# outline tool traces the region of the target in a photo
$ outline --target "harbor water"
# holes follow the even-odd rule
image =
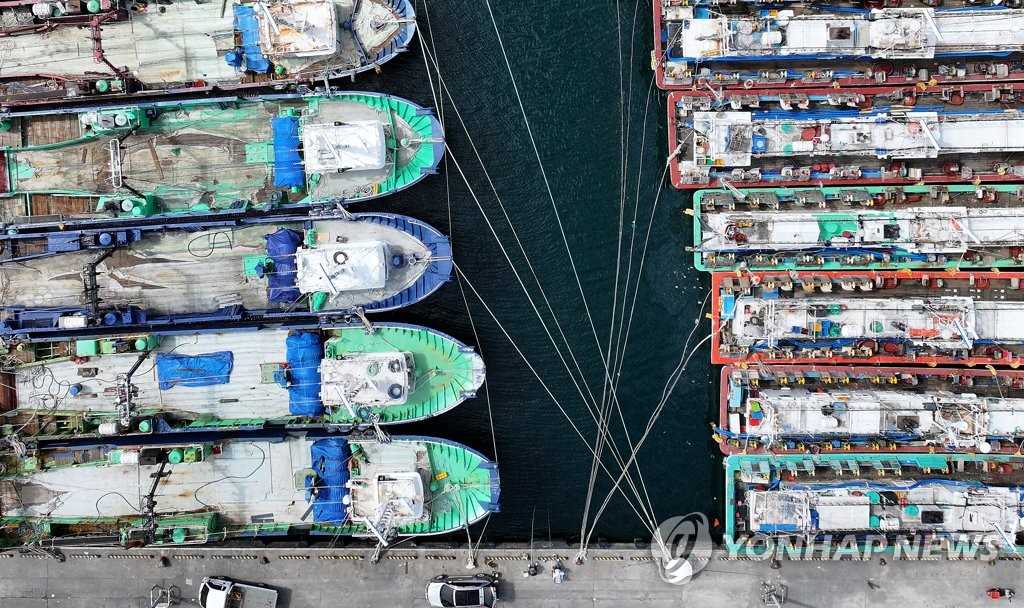
[[[623,454],[641,437],[665,392],[671,390],[628,476],[653,507],[654,520],[700,511],[713,516],[721,469],[708,433],[714,387],[704,342],[673,385],[673,371],[708,331],[704,321],[686,346],[687,337],[704,314],[708,285],[684,250],[692,229],[684,210],[690,198],[670,188],[666,176],[665,96],[653,86],[650,64],[651,9],[647,3],[607,2],[561,4],[531,0],[490,0],[490,4],[431,0],[418,2],[420,36],[409,53],[349,87],[390,92],[441,109],[450,149],[441,173],[400,194],[355,209],[384,209],[418,217],[452,233],[456,263],[466,280],[452,283],[422,304],[385,317],[438,328],[481,348],[488,366],[486,390],[450,414],[399,431],[450,437],[498,458],[502,482],[502,511],[488,523],[484,540],[528,539],[532,524],[537,538],[578,539],[588,492],[597,426],[581,394],[601,404],[606,375],[603,359],[611,344],[611,373],[621,411],[611,410],[611,438]],[[595,528],[592,542],[650,537],[647,527],[621,495],[616,494]],[[599,471],[593,491],[591,519],[612,486],[607,473]],[[616,478],[621,470],[605,450],[603,461]],[[430,61],[436,56],[442,86]],[[622,484],[635,505],[634,491]]]

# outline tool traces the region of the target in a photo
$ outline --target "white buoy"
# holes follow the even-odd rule
[[[99,425],[98,429],[98,433],[102,436],[110,436],[119,434],[119,428],[117,422],[104,422]]]
[[[125,451],[120,453],[120,464],[125,465],[139,464],[140,454],[138,451]]]
[[[860,337],[864,335],[863,327],[859,325],[855,324],[846,324],[841,327],[840,332],[841,337],[846,338]]]
[[[54,13],[54,5],[48,2],[38,2],[32,5],[31,9],[34,16],[43,19],[51,17]]]

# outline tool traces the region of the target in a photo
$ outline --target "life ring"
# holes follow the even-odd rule
[[[755,83],[753,79],[746,79],[743,83],[743,87],[746,89],[751,89],[754,87]]]
[[[372,414],[372,410],[366,406],[361,406],[356,409],[356,413],[357,417],[363,420],[368,420]]]

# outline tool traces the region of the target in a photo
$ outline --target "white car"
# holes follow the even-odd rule
[[[264,586],[235,582],[223,577],[207,577],[201,582],[199,597],[199,603],[202,608],[276,608],[278,599],[278,591]]]
[[[426,588],[426,598],[430,606],[442,608],[494,608],[498,603],[497,584],[497,579],[491,575],[480,573],[475,575],[457,576],[440,575],[433,578]]]

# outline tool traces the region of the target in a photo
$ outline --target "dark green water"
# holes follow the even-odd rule
[[[386,65],[382,75],[360,80],[355,86],[397,94],[434,107],[424,48],[433,48],[448,92],[441,103],[451,153],[442,173],[373,207],[417,216],[453,234],[456,262],[497,318],[497,323],[465,284],[466,296],[479,339],[475,338],[458,284],[454,282],[424,304],[389,317],[436,327],[478,346],[484,354],[502,484],[502,511],[488,524],[485,540],[529,537],[534,510],[538,539],[550,534],[559,539],[579,536],[593,455],[498,326],[499,321],[589,443],[593,445],[597,426],[530,304],[532,296],[568,360],[570,349],[583,371],[582,379],[600,401],[605,375],[599,348],[606,349],[614,318],[616,328],[626,298],[626,323],[633,318],[628,341],[623,352],[617,395],[632,439],[639,438],[682,355],[685,342],[707,293],[707,279],[696,272],[683,248],[690,241],[691,225],[682,211],[689,198],[669,187],[663,173],[666,157],[665,96],[650,85],[651,8],[649,3],[611,2],[554,3],[535,0],[490,0],[493,11],[580,278],[580,293],[486,4],[445,0],[418,0],[421,32],[410,53]],[[719,470],[709,438],[710,369],[706,344],[692,359],[636,459],[657,519],[699,511],[712,514]],[[485,391],[447,416],[400,431],[446,436],[494,456]],[[644,524],[618,494],[598,523],[593,539],[626,540],[649,536]],[[511,232],[514,227],[570,345],[562,342]],[[474,142],[509,215],[503,214],[470,145]],[[602,472],[595,487],[593,513],[612,485]],[[628,451],[618,415],[613,413],[612,433],[621,449]],[[483,209],[479,209],[453,162],[460,164]],[[619,251],[621,190],[624,177],[626,194]],[[622,173],[623,131],[628,138],[628,164]],[[524,279],[530,297],[516,281],[513,266]],[[584,301],[592,315],[598,339],[590,329]],[[603,460],[617,476],[620,470],[608,456]],[[708,333],[704,323],[690,346]],[[465,120],[465,130],[457,121],[455,107]],[[497,238],[488,230],[485,217],[493,223]],[[616,291],[616,257],[621,263]],[[632,238],[632,267],[627,276]],[[636,309],[628,315],[635,292]]]

